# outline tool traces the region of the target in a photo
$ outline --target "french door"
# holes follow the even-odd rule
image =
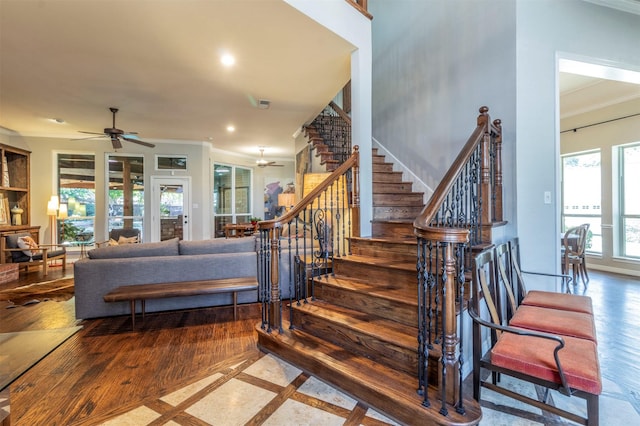
[[[162,241],[174,238],[178,238],[182,240],[190,240],[190,234],[191,224],[190,218],[191,214],[190,209],[190,177],[151,177],[152,192],[151,237],[151,241]]]

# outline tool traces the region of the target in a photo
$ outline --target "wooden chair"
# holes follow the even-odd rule
[[[32,235],[29,233],[18,233],[8,235],[0,240],[1,245],[0,250],[2,253],[1,257],[4,262],[5,257],[5,253],[9,253],[10,257],[11,263],[17,263],[20,269],[23,269],[28,272],[32,267],[37,267],[41,266],[45,277],[48,273],[48,268],[51,261],[61,260],[63,271],[66,271],[66,247],[59,245],[50,245],[38,244],[38,248],[31,248],[27,250],[33,254],[30,256],[25,253],[26,249],[19,247],[18,242],[19,238]]]
[[[577,283],[576,279],[579,275],[585,285],[589,280],[586,268],[585,249],[586,251],[586,242],[589,224],[584,224],[579,226],[568,229],[565,233],[563,238],[562,255],[562,273],[567,274],[570,269],[572,270],[573,282]]]
[[[519,245],[519,241],[517,237],[506,243],[502,244],[496,247],[496,254],[499,260],[504,257],[504,264],[508,275],[511,280],[513,291],[515,295],[516,303],[518,306],[522,304],[527,305],[574,311],[587,313],[593,315],[593,310],[591,298],[582,295],[570,294],[570,287],[571,277],[565,274],[563,275],[526,271],[522,271],[520,266]],[[538,275],[561,280],[561,285],[565,292],[561,293],[552,291],[528,290],[524,278],[525,275]]]
[[[475,400],[480,401],[482,387],[578,423],[591,426],[598,425],[599,417],[599,398],[602,388],[596,343],[592,340],[560,335],[505,325],[501,317],[494,301],[504,298],[496,282],[497,273],[493,247],[483,251],[474,258],[471,298],[468,311],[473,321],[473,393]],[[576,396],[586,400],[587,412],[586,418],[574,413],[559,408],[549,403],[549,390],[556,390],[567,396]],[[505,375],[546,388],[541,400],[532,398],[500,384],[501,375]],[[491,373],[491,382],[483,378],[483,369]]]

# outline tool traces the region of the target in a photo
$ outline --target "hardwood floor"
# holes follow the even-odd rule
[[[71,424],[98,424],[114,416],[149,402],[205,377],[224,366],[231,366],[244,359],[261,356],[256,348],[256,334],[254,328],[260,317],[258,305],[239,306],[239,320],[234,322],[232,307],[227,307],[152,314],[132,332],[129,316],[75,322],[73,300],[62,302],[47,302],[7,309],[6,302],[0,302],[0,332],[6,332],[65,327],[81,324],[82,329],[11,385],[12,425]],[[591,280],[584,294],[592,296],[599,342],[599,352],[603,378],[616,384],[618,388],[611,396],[628,401],[640,414],[640,335],[636,332],[640,327],[640,279],[636,278],[590,271]],[[11,286],[43,280],[34,272]],[[62,272],[54,268],[46,279],[61,278]],[[601,410],[601,425],[612,424],[604,416],[607,410],[604,406]],[[577,286],[578,293],[584,287]]]

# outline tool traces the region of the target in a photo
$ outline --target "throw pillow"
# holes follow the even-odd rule
[[[118,241],[114,240],[115,239],[110,238],[108,242],[108,246],[116,246],[118,245]]]
[[[19,248],[24,249],[23,253],[28,256],[31,257],[35,254],[31,251],[37,249],[38,249],[38,245],[32,237],[28,236],[22,236],[24,237],[19,237],[17,241],[18,245]]]
[[[120,236],[118,240],[118,244],[129,244],[136,243],[138,242],[138,238],[137,236],[129,237]]]

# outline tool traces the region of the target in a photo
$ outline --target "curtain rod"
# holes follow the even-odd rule
[[[560,132],[560,134],[568,132],[575,132],[580,129],[586,128],[599,125],[608,123],[640,115],[640,113],[636,113],[634,114],[633,114],[608,120],[591,124],[577,127],[572,129],[565,130]]]

